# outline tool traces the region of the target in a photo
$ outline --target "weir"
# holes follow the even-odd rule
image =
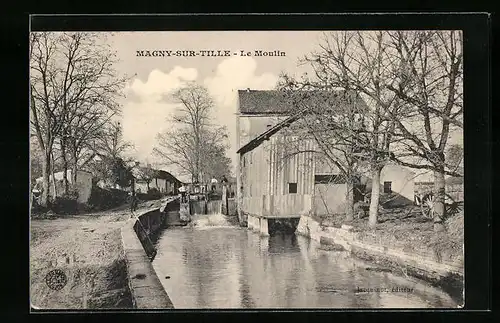
[[[221,214],[231,216],[237,216],[236,203],[235,198],[228,198],[227,186],[222,186],[222,195],[216,199],[210,199],[208,194],[204,195],[200,194],[186,196],[184,200],[181,199],[180,211],[181,217],[188,219],[189,216],[198,215]]]

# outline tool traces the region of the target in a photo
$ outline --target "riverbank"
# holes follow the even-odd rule
[[[31,303],[34,307],[44,309],[100,309],[133,308],[132,299],[128,284],[126,264],[122,242],[121,229],[131,217],[127,204],[110,211],[85,214],[59,216],[48,214],[32,217],[30,231],[30,257]],[[61,290],[50,289],[46,282],[46,276],[52,269],[62,269],[68,280]],[[141,203],[135,214],[139,214],[148,208],[161,206],[162,200]]]
[[[307,216],[302,216],[296,232],[319,242],[325,250],[347,250],[353,255],[361,259],[370,261],[387,270],[399,275],[416,277],[444,290],[459,304],[463,304],[464,268],[463,243],[463,214],[456,215],[445,222],[446,231],[437,233],[433,231],[433,223],[414,215],[406,214],[404,218],[395,213],[390,213],[383,216],[380,222],[375,229],[370,229],[366,223],[366,219],[353,221],[347,225],[343,225],[334,219],[320,219]]]
[[[327,218],[315,218],[315,220],[325,227],[335,227],[340,228],[342,224],[346,224],[352,227],[351,232],[357,232],[358,239],[368,243],[381,244],[389,247],[401,249],[409,253],[414,253],[427,255],[430,250],[437,254],[444,260],[463,261],[464,227],[463,209],[456,214],[450,217],[444,222],[446,230],[442,232],[436,233],[433,229],[433,224],[432,220],[422,217],[418,208],[413,208],[403,207],[384,210],[380,212],[377,225],[374,229],[369,228],[367,219],[356,219],[350,222],[343,221],[343,217]]]
[[[126,264],[128,285],[132,298],[133,307],[139,309],[158,309],[173,308],[173,305],[169,297],[151,263],[156,255],[156,249],[152,243],[151,238],[154,235],[162,228],[162,224],[165,220],[165,214],[160,212],[160,209],[156,208],[142,212],[136,219],[130,219],[121,229],[121,234]]]

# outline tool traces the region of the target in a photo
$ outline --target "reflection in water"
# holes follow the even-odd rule
[[[163,284],[176,308],[347,308],[410,307],[414,308],[439,307],[455,307],[456,305],[447,294],[419,281],[408,279],[388,273],[369,271],[365,268],[374,266],[354,259],[345,252],[331,252],[318,249],[316,243],[308,239],[290,234],[279,234],[264,238],[243,228],[214,226],[208,229],[188,228],[167,229],[157,243],[158,253],[153,263]],[[369,289],[392,288],[403,287],[414,289],[411,293],[403,292],[365,291]],[[171,278],[165,279],[168,274]]]
[[[274,235],[269,237],[269,245],[268,252],[272,254],[277,253],[283,253],[300,252],[300,248],[297,242],[297,236],[293,234],[289,234],[280,232],[278,232]]]

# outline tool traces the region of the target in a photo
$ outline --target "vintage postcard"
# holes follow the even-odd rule
[[[462,308],[464,299],[463,35],[461,30],[326,30],[318,31],[240,31],[30,32],[30,157],[31,161],[30,292],[32,309],[301,309]]]

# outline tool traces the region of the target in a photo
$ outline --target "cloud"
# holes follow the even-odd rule
[[[174,90],[180,87],[187,82],[196,80],[198,76],[198,71],[194,68],[184,68],[177,66],[172,69],[172,71],[166,74],[161,71],[156,69],[151,71],[146,82],[144,82],[138,78],[135,79],[127,85],[125,92],[128,96],[130,94],[140,102],[157,102],[162,100],[167,95]]]
[[[157,134],[169,128],[170,124],[166,119],[175,110],[175,106],[164,98],[190,81],[197,81],[198,75],[198,70],[194,68],[184,68],[176,66],[168,74],[156,69],[151,71],[145,82],[136,77],[126,88],[127,102],[124,106],[122,123],[124,130],[124,139],[132,142],[135,146],[135,156],[138,160],[156,162],[152,154],[156,141]],[[273,89],[278,79],[276,75],[269,73],[257,74],[257,62],[251,57],[232,57],[222,61],[215,69],[214,75],[201,80],[201,84],[205,86],[215,101],[216,105],[214,116],[216,123],[227,126],[231,148],[227,153],[233,160],[233,166],[236,161],[236,130],[237,90],[249,88],[254,89]]]
[[[168,74],[156,69],[149,73],[146,83],[136,77],[126,88],[125,91],[128,99],[124,105],[122,112],[122,117],[123,133],[124,139],[133,143],[135,147],[135,156],[139,161],[154,160],[151,155],[156,144],[156,135],[169,127],[169,123],[167,119],[175,109],[175,105],[164,100],[164,98],[177,89],[183,86],[186,82],[195,80],[198,76],[198,71],[193,68],[183,68],[176,65]]]
[[[256,74],[257,67],[257,63],[255,59],[251,57],[246,57],[234,56],[223,61],[217,66],[214,77],[209,77],[204,80],[204,84],[210,93],[214,98],[217,105],[216,114],[215,112],[217,122],[228,127],[231,148],[229,154],[233,160],[233,165],[235,165],[236,159],[236,125],[237,99],[237,91],[248,88],[264,90],[274,88],[278,79],[277,76],[271,73]]]
[[[216,99],[219,104],[224,107],[233,107],[236,113],[236,106],[237,90],[246,88],[259,89],[270,89],[274,87],[278,79],[276,75],[269,73],[265,73],[260,75],[256,75],[257,63],[255,59],[251,57],[246,57],[234,56],[223,61],[217,66],[215,76],[206,78],[204,83],[210,92]]]

